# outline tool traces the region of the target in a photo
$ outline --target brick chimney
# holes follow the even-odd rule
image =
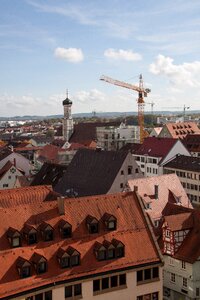
[[[65,210],[64,201],[65,197],[61,196],[62,197],[58,197],[57,200],[58,210],[60,215],[64,215],[65,214]]]
[[[157,200],[159,197],[159,185],[154,185],[154,189],[155,199]]]

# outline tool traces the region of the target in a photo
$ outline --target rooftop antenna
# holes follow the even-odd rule
[[[68,89],[66,89],[66,98],[68,98]]]

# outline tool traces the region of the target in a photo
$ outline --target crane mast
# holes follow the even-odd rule
[[[144,137],[144,106],[145,104],[144,97],[147,97],[147,94],[152,90],[148,89],[144,89],[143,82],[142,74],[140,74],[139,79],[139,86],[134,85],[121,81],[113,79],[107,76],[101,76],[100,80],[122,87],[133,90],[138,92],[138,101],[137,99],[138,107],[138,124],[140,128],[140,143],[143,143]]]

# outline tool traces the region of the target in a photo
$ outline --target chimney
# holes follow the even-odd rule
[[[138,192],[138,186],[134,186],[134,191],[137,192]]]
[[[16,158],[14,158],[13,163],[16,168]]]
[[[65,213],[64,201],[65,197],[61,196],[62,197],[58,197],[57,200],[58,210],[60,215],[64,215]]]
[[[159,185],[154,185],[155,194],[155,198],[157,201],[159,194],[158,196],[159,190]]]

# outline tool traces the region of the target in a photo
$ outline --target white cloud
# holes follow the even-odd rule
[[[117,60],[134,61],[138,61],[142,59],[142,57],[139,53],[135,53],[131,50],[125,50],[121,49],[117,50],[110,48],[104,51],[104,56],[110,59]]]
[[[150,72],[156,75],[163,75],[167,77],[172,84],[177,85],[183,85],[181,86],[187,85],[191,87],[197,87],[200,85],[199,81],[200,65],[200,61],[195,61],[191,63],[185,63],[178,65],[174,64],[174,60],[172,58],[163,56],[164,55],[158,55],[155,62],[151,64],[149,68]]]
[[[84,57],[82,50],[77,48],[63,48],[59,47],[55,49],[54,55],[58,58],[63,59],[72,63],[78,63],[82,61],[83,61]]]
[[[82,103],[95,102],[101,101],[101,102],[105,100],[105,95],[103,93],[96,89],[92,89],[91,91],[80,91],[75,94],[73,98],[74,99],[76,100],[74,101],[78,101]]]

